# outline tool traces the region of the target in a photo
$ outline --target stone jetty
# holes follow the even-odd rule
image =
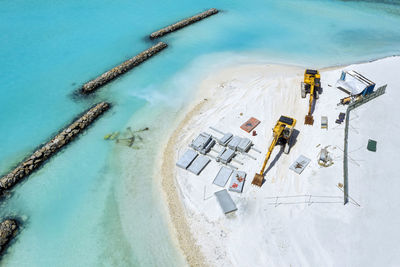
[[[35,151],[31,156],[21,163],[12,171],[8,174],[0,178],[0,193],[1,193],[15,185],[19,181],[25,177],[30,175],[34,170],[40,167],[43,163],[71,141],[72,140],[87,127],[93,123],[100,115],[110,108],[110,104],[106,102],[102,102],[97,104],[63,130],[47,143]]]
[[[0,254],[3,252],[7,245],[16,234],[16,233],[18,229],[18,225],[17,221],[10,219],[6,219],[0,223]]]
[[[208,10],[194,16],[187,18],[176,23],[161,29],[157,31],[150,34],[150,39],[153,39],[158,38],[164,35],[178,30],[191,24],[218,13],[219,12],[216,8],[212,8]]]
[[[90,81],[83,85],[81,89],[81,93],[86,94],[92,93],[98,88],[114,79],[128,71],[137,66],[162,50],[167,47],[167,43],[160,42],[155,45],[144,51],[132,58],[124,62],[110,70],[104,73],[100,76]]]

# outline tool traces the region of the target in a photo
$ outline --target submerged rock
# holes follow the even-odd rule
[[[7,245],[13,238],[15,236],[18,229],[18,224],[16,220],[8,219],[7,219],[0,223],[0,253],[2,253],[4,249],[5,249]]]

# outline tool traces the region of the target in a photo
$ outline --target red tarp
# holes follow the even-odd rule
[[[253,117],[250,118],[250,119],[240,126],[240,128],[244,130],[249,133],[261,122],[259,120]]]

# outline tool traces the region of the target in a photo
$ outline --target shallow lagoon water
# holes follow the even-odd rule
[[[137,1],[104,1],[34,1],[0,1],[0,77],[1,87],[0,108],[0,172],[4,174],[40,144],[49,139],[54,133],[96,102],[107,100],[114,104],[113,108],[80,137],[14,190],[12,197],[1,204],[1,216],[13,214],[28,218],[22,231],[1,262],[10,266],[92,266],[96,265],[139,266],[170,266],[183,265],[184,261],[168,230],[166,212],[154,167],[156,157],[180,110],[192,97],[197,82],[219,67],[243,63],[282,63],[313,67],[322,67],[363,61],[400,53],[400,27],[400,7],[396,1],[381,3],[370,1],[260,1],[161,1],[157,2]],[[91,97],[80,98],[73,94],[80,85],[150,46],[152,42],[145,37],[154,30],[211,7],[223,10],[219,14],[161,39],[170,45],[166,50],[127,74],[104,87]],[[146,134],[141,149],[130,153],[131,157],[124,162],[125,148],[103,140],[103,136],[111,131],[122,130],[128,125],[135,129],[148,126],[152,130]],[[130,163],[132,174],[124,173]]]

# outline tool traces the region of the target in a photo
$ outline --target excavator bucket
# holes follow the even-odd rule
[[[309,125],[313,125],[314,121],[314,120],[312,115],[306,115],[305,118],[305,123],[303,124]]]
[[[264,179],[263,175],[256,173],[253,179],[252,184],[257,186],[261,187]]]

